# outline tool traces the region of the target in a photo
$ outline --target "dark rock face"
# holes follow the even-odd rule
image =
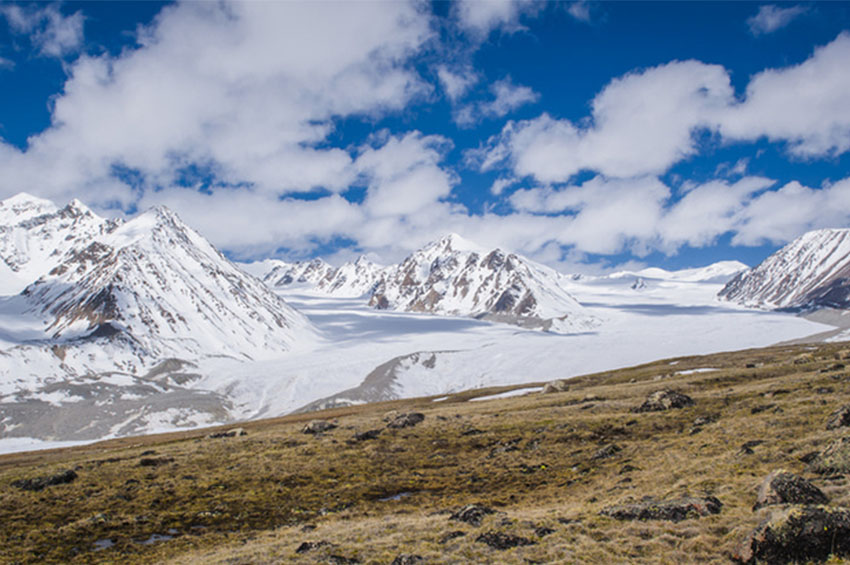
[[[487,532],[477,537],[476,542],[484,543],[493,548],[499,550],[506,550],[514,547],[531,545],[537,543],[532,540],[523,537],[506,534],[502,532]]]
[[[606,459],[612,457],[618,453],[623,449],[615,444],[609,444],[598,449],[590,459],[595,460]]]
[[[850,473],[850,436],[846,436],[835,440],[813,458],[809,464],[810,470],[816,473],[823,474],[842,473]]]
[[[355,433],[353,437],[354,441],[358,442],[377,439],[380,434],[382,430],[380,429],[374,429],[366,431],[363,432]]]
[[[146,457],[139,460],[139,466],[148,467],[156,467],[170,463],[171,463],[175,460],[170,457]]]
[[[839,508],[829,508],[821,506],[794,506],[773,513],[750,533],[739,545],[733,557],[735,561],[746,564],[760,562],[775,564],[798,562],[802,563],[823,561],[832,556],[850,556],[850,510]]]
[[[792,473],[782,470],[777,470],[770,473],[760,485],[756,504],[754,504],[753,511],[766,506],[780,504],[826,504],[829,500],[820,489],[807,480]]]
[[[239,437],[247,435],[247,432],[242,428],[235,428],[229,430],[213,433],[206,436],[210,439],[228,438],[235,437]]]
[[[397,429],[409,427],[412,427],[422,422],[426,418],[423,414],[415,412],[400,414],[388,423],[388,427]]]
[[[49,486],[65,484],[72,482],[77,478],[77,473],[73,470],[67,470],[56,474],[29,479],[24,479],[13,481],[12,486],[23,490],[36,491],[40,491]]]
[[[661,411],[686,407],[694,405],[693,399],[686,395],[670,389],[665,389],[651,393],[640,407],[633,409],[633,412],[638,413]]]
[[[296,553],[300,554],[308,552],[313,551],[322,547],[329,547],[333,545],[329,542],[324,540],[318,541],[308,541],[301,543],[295,551]]]
[[[647,497],[640,502],[610,506],[602,510],[601,514],[620,520],[665,520],[677,522],[690,518],[695,518],[719,513],[722,508],[722,503],[712,495],[704,498],[688,497],[664,501],[660,501],[651,497]]]
[[[452,540],[465,536],[466,532],[459,530],[448,532],[448,533],[441,537],[439,541],[440,544],[445,544]]]
[[[831,430],[850,426],[850,405],[845,405],[832,413],[828,418],[826,426],[827,430]]]
[[[495,513],[493,509],[484,506],[473,504],[465,506],[450,516],[450,520],[455,520],[467,523],[477,527],[480,526],[482,520],[487,515]]]
[[[421,564],[425,562],[424,558],[418,555],[400,554],[392,561],[391,565],[416,565]]]
[[[305,425],[301,433],[310,434],[319,434],[335,429],[337,425],[327,421],[323,420],[314,420]]]

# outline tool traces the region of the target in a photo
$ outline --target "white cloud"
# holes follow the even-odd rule
[[[490,32],[496,29],[501,29],[507,32],[513,32],[524,29],[520,23],[521,16],[526,15],[532,16],[537,14],[543,6],[542,2],[535,0],[460,0],[454,7],[455,16],[462,27],[472,34],[482,39],[486,39]]]
[[[364,206],[372,217],[412,215],[448,196],[457,181],[451,173],[440,166],[446,152],[451,146],[451,141],[441,136],[424,136],[416,130],[401,137],[391,137],[381,148],[368,148],[356,159],[355,168],[365,177],[368,188]]]
[[[779,244],[787,242],[810,230],[831,227],[845,227],[850,225],[850,178],[845,178],[833,184],[818,188],[806,187],[795,181],[787,184],[777,191],[764,192],[750,202],[746,208],[739,213],[732,244],[752,246],[767,243]]]
[[[574,18],[584,22],[590,22],[591,18],[590,7],[589,3],[585,0],[580,0],[575,2],[570,3],[567,8],[568,13]]]
[[[511,177],[498,177],[492,184],[490,189],[490,193],[494,195],[500,195],[504,190],[517,183],[518,179]]]
[[[840,154],[850,149],[850,73],[847,69],[850,58],[850,33],[843,32],[831,43],[815,50],[814,55],[801,64],[783,68],[766,70],[755,75],[748,84],[745,101],[731,107],[722,121],[721,131],[725,138],[739,140],[754,140],[764,136],[773,141],[788,141],[790,151],[801,158]]]
[[[491,139],[484,151],[477,155],[485,171],[506,160],[518,176],[532,176],[542,183],[563,182],[582,170],[595,170],[607,176],[630,177],[663,172],[674,163],[696,152],[696,144],[692,137],[693,130],[712,126],[732,98],[732,90],[724,68],[693,61],[671,63],[630,74],[614,80],[592,101],[592,120],[586,124],[575,124],[567,120],[558,120],[546,114],[532,120],[508,123],[500,135]]]
[[[15,65],[14,61],[11,60],[3,57],[0,57],[0,70],[7,70],[12,69],[16,66]]]
[[[41,7],[26,7],[15,4],[6,4],[0,8],[0,12],[6,19],[11,30],[16,33],[29,35],[31,43],[42,55],[62,58],[69,54],[77,52],[82,46],[84,38],[84,18],[80,11],[68,16],[62,14],[57,4],[52,4]]]
[[[485,103],[480,107],[483,114],[495,117],[502,117],[514,110],[526,104],[533,103],[539,99],[539,94],[527,86],[515,85],[509,77],[503,79],[495,82],[489,87],[494,96],[493,100]]]
[[[613,80],[593,99],[591,117],[579,122],[555,118],[545,113],[535,119],[509,123],[481,148],[468,154],[469,159],[485,171],[506,165],[518,177],[530,176],[542,183],[564,183],[578,172],[589,170],[611,177],[628,177],[663,173],[673,165],[697,153],[698,147],[693,133],[702,129],[718,135],[721,141],[753,141],[765,136],[773,142],[784,141],[793,155],[808,158],[831,156],[850,150],[850,74],[846,70],[850,55],[850,34],[845,32],[799,65],[762,71],[749,81],[744,100],[735,99],[726,68],[694,61],[674,62],[631,73]]]
[[[333,129],[333,116],[379,115],[401,109],[413,98],[428,93],[428,87],[407,63],[432,36],[430,16],[413,3],[360,4],[236,2],[232,4],[191,2],[166,7],[140,36],[141,47],[114,58],[82,56],[71,66],[63,94],[55,99],[51,128],[32,138],[24,153],[8,146],[0,150],[0,165],[6,173],[0,181],[0,192],[7,194],[38,185],[44,196],[67,199],[93,187],[110,187],[102,193],[88,192],[91,202],[129,202],[138,196],[111,175],[115,163],[140,172],[147,187],[172,185],[185,167],[198,164],[215,172],[219,182],[253,186],[253,190],[276,196],[317,187],[338,191],[347,188],[355,178],[351,155],[343,149],[321,146]]]
[[[756,14],[746,20],[752,34],[756,36],[772,33],[789,25],[795,19],[808,11],[807,7],[797,5],[784,8],[774,5],[762,5]]]
[[[539,100],[540,95],[529,87],[514,84],[510,77],[506,77],[491,84],[489,89],[494,98],[489,100],[470,103],[455,110],[453,117],[455,122],[461,126],[470,126],[485,118],[496,118],[503,117],[509,113],[525,105]]]
[[[448,98],[453,102],[464,96],[472,86],[478,82],[479,77],[475,71],[470,67],[460,68],[462,69],[450,70],[446,65],[442,65],[437,68],[438,78]]]

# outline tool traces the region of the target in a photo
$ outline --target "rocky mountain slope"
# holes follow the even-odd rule
[[[719,293],[720,298],[747,306],[768,309],[788,309],[809,310],[821,308],[845,309],[850,307],[850,229],[824,229],[807,233],[780,249],[754,268],[740,274],[730,281]]]
[[[20,194],[0,204],[0,213],[5,221],[0,237],[6,289],[17,290],[16,282],[35,276],[19,293],[0,298],[0,432],[52,437],[51,428],[60,419],[67,425],[59,437],[75,437],[76,428],[87,438],[138,430],[146,426],[186,424],[227,420],[228,398],[205,391],[191,391],[185,387],[200,376],[194,368],[203,359],[225,357],[245,360],[278,357],[314,331],[308,321],[258,280],[244,273],[168,209],[157,207],[126,222],[101,219],[77,201],[60,210],[48,202]],[[126,425],[135,418],[138,426]]]
[[[518,255],[497,249],[485,249],[454,234],[450,234],[417,250],[399,264],[387,267],[378,266],[363,257],[329,272],[312,285],[315,290],[339,297],[364,297],[375,309],[468,317],[563,333],[583,331],[595,327],[599,321],[584,310],[566,288],[568,277]],[[274,282],[275,288],[283,288],[296,282],[311,282],[307,276],[300,279],[295,276],[303,267],[297,263],[282,270],[271,269],[262,279]]]

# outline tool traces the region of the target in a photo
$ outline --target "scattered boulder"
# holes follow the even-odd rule
[[[827,421],[826,428],[828,430],[838,429],[838,428],[850,426],[850,405],[845,405],[834,411],[829,417]]]
[[[774,512],[751,532],[738,546],[733,556],[734,561],[747,564],[761,562],[776,564],[796,562],[805,563],[815,561],[823,561],[831,556],[842,557],[850,556],[850,510],[820,506],[791,506]]]
[[[541,392],[543,394],[557,393],[561,392],[565,392],[569,390],[569,385],[567,380],[563,379],[552,381],[545,384]]]
[[[691,518],[695,518],[720,513],[723,504],[716,498],[711,495],[704,498],[688,497],[664,501],[657,500],[653,497],[646,497],[639,502],[610,506],[601,510],[601,514],[620,520],[666,520],[676,522]]]
[[[358,559],[346,557],[341,555],[333,554],[328,557],[328,562],[334,565],[355,565],[361,563]]]
[[[486,515],[495,514],[494,510],[485,506],[474,504],[470,504],[463,507],[455,513],[451,514],[450,519],[467,523],[477,527],[480,526],[481,522]]]
[[[544,526],[539,526],[534,529],[534,533],[539,537],[544,537],[551,534],[556,531],[552,528]]]
[[[170,463],[171,463],[175,460],[171,457],[144,457],[139,460],[139,466],[146,467],[156,467]]]
[[[478,536],[475,541],[485,544],[497,550],[506,550],[514,547],[532,545],[537,543],[530,539],[519,536],[512,535],[501,532],[490,531]]]
[[[456,530],[449,532],[442,536],[439,541],[440,544],[445,544],[452,540],[465,536],[466,532],[459,530]]]
[[[313,420],[306,424],[302,430],[302,433],[315,435],[320,434],[334,429],[338,426],[331,422],[324,420]]]
[[[754,511],[765,506],[781,504],[826,504],[829,500],[823,492],[809,481],[788,471],[780,469],[770,473],[761,484],[758,491],[757,501],[753,508]]]
[[[247,435],[247,432],[242,428],[234,428],[229,430],[213,433],[208,435],[207,438],[212,439],[226,438],[239,437]]]
[[[377,439],[382,431],[381,429],[375,429],[369,430],[363,432],[355,433],[353,437],[353,441],[359,442]]]
[[[754,454],[754,448],[764,443],[764,440],[751,440],[742,444],[737,454],[740,455],[750,455]]]
[[[404,554],[400,554],[392,561],[391,565],[417,565],[425,562],[424,558],[418,555]]]
[[[386,425],[390,428],[400,429],[401,428],[412,427],[422,422],[426,418],[422,413],[414,412],[399,414]]]
[[[591,458],[592,460],[596,460],[605,459],[612,457],[621,451],[622,451],[622,448],[615,444],[609,444],[604,446],[597,450]]]
[[[75,471],[69,469],[56,474],[34,478],[17,480],[12,482],[12,486],[23,490],[34,491],[40,491],[47,487],[69,483],[77,479],[78,475]]]
[[[306,541],[300,544],[295,551],[296,553],[300,554],[312,551],[324,547],[330,547],[334,545],[330,542],[323,540],[319,541]]]
[[[641,413],[659,411],[682,408],[694,405],[693,399],[685,394],[669,389],[663,389],[650,394],[641,406],[632,410],[632,412]]]
[[[850,436],[846,436],[838,439],[831,443],[813,458],[809,464],[809,469],[813,472],[820,474],[831,474],[835,473],[839,474],[850,473]]]

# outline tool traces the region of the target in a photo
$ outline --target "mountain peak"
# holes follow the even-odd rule
[[[28,213],[28,215],[48,213],[52,213],[56,211],[57,207],[52,201],[31,195],[25,192],[20,193],[0,201],[0,209],[8,210],[16,214]]]
[[[423,247],[423,249],[433,249],[444,250],[450,252],[454,251],[469,252],[477,252],[481,253],[486,251],[483,247],[467,239],[456,233],[452,232],[443,236],[439,239]]]

